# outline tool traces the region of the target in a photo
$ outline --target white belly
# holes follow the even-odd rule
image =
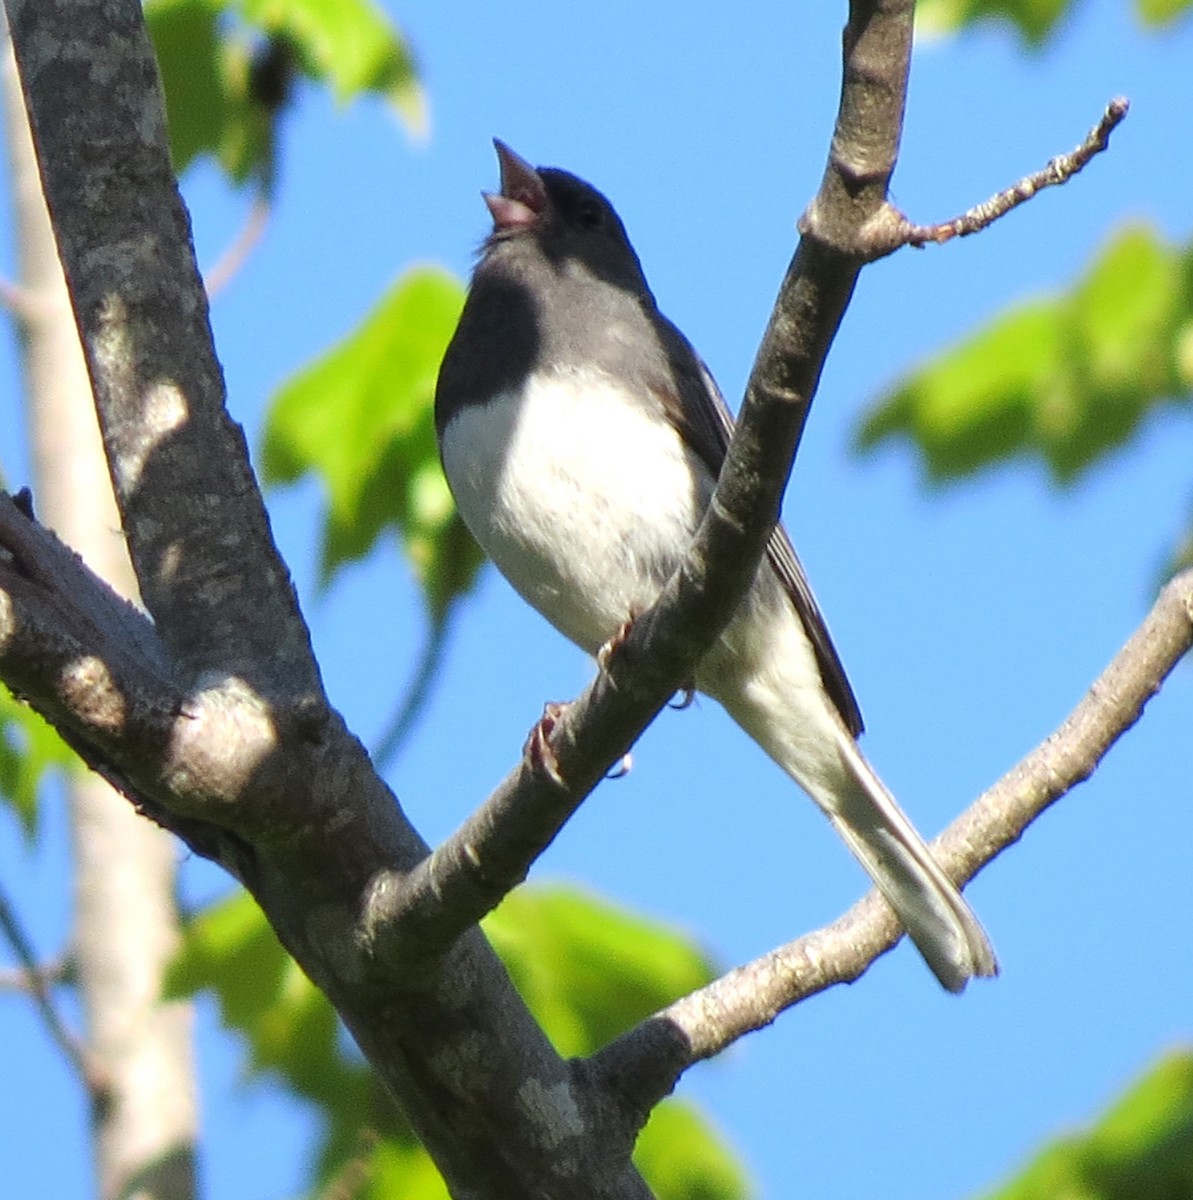
[[[647,415],[602,375],[557,374],[535,378],[518,400],[508,393],[486,405],[465,407],[444,429],[442,450],[445,470],[462,517],[474,536],[519,593],[571,640],[592,653],[653,600],[685,551],[711,492],[712,481],[669,424]]]

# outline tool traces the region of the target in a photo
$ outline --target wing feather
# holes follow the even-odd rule
[[[659,313],[664,329],[667,353],[681,396],[661,396],[670,420],[718,478],[736,424],[711,373],[682,333]],[[864,728],[860,709],[807,578],[782,522],[778,523],[767,545],[767,558],[800,617],[815,654],[824,686],[850,733],[856,738]]]

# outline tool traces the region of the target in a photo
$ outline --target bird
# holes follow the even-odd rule
[[[480,546],[518,593],[568,639],[595,656],[651,604],[683,559],[714,490],[735,424],[712,376],[689,341],[660,311],[623,224],[609,200],[593,186],[562,168],[536,168],[496,138],[501,190],[483,194],[493,229],[483,241],[460,317],[441,364],[435,390],[435,423],[442,466],[460,516]],[[695,689],[720,703],[740,727],[812,798],[877,886],[943,988],[959,993],[971,978],[997,975],[997,960],[983,927],[857,745],[863,725],[858,704],[788,534],[778,523],[750,588],[723,633],[695,667]]]

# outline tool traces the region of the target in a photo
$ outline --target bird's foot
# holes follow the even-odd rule
[[[614,655],[618,652],[627,639],[635,621],[639,614],[632,611],[630,616],[619,628],[599,649],[596,656],[598,666],[602,672],[608,673],[610,664]]]
[[[550,780],[561,787],[566,787],[555,753],[550,744],[550,736],[569,705],[549,701],[544,707],[543,714],[531,731],[523,748],[523,755],[533,770],[547,775]]]
[[[678,694],[679,698],[668,701],[668,706],[674,710],[681,711],[690,707],[694,702],[696,693],[696,689],[694,684],[689,683],[684,685],[680,690]]]

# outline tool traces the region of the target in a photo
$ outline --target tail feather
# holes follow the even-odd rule
[[[820,807],[887,900],[942,986],[959,993],[970,978],[997,975],[997,960],[981,925],[898,804],[865,759],[832,699],[826,694],[818,664],[803,626],[784,596],[770,597],[765,587],[774,577],[763,573],[748,603],[700,666],[696,681],[701,690],[719,700],[733,718]]]
[[[971,977],[989,977],[998,974],[997,960],[986,933],[955,885],[950,881],[917,831],[871,768],[852,739],[842,730],[840,741],[841,759],[851,786],[839,790],[828,804],[817,797],[831,822],[882,893],[943,988],[959,993]]]

